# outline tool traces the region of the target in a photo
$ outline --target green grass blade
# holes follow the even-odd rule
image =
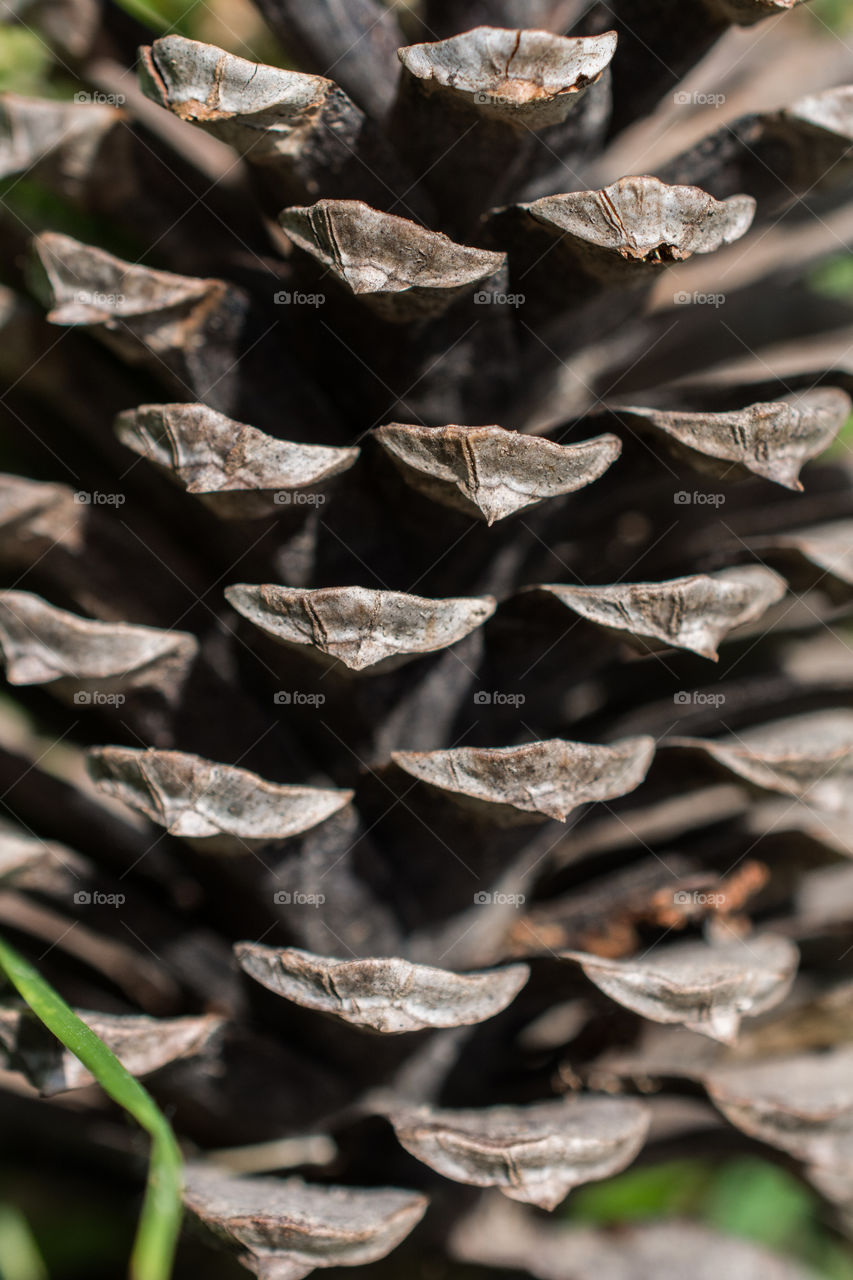
[[[14,1205],[0,1202],[0,1275],[5,1280],[49,1280],[48,1273],[26,1218]]]
[[[157,35],[174,34],[189,35],[187,20],[196,4],[187,5],[184,0],[117,0],[118,6]]]
[[[90,1072],[109,1096],[127,1111],[152,1138],[148,1181],[129,1270],[130,1280],[167,1280],[171,1274],[174,1254],[182,1216],[182,1157],[172,1129],[149,1094],[135,1078],[131,1076],[112,1052],[73,1011],[29,963],[6,942],[0,938],[0,968],[36,1016]]]

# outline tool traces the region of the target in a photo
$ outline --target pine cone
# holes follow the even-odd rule
[[[0,651],[13,700],[3,718],[0,924],[168,1111],[189,1159],[186,1206],[209,1243],[184,1244],[175,1275],[235,1275],[213,1238],[261,1280],[294,1280],[324,1266],[513,1268],[544,1280],[683,1276],[802,1277],[799,1266],[686,1222],[636,1226],[617,1234],[544,1222],[574,1187],[680,1151],[758,1151],[795,1169],[817,1189],[836,1230],[852,1231],[853,669],[843,629],[853,601],[853,475],[835,441],[851,410],[853,307],[810,286],[811,269],[849,242],[853,86],[817,91],[814,74],[850,77],[851,50],[808,33],[794,0],[422,0],[401,12],[372,0],[257,0],[298,71],[263,65],[174,33],[156,38],[106,1],[50,0],[20,10],[80,85],[74,101],[4,96],[0,112],[4,242],[0,361],[10,471],[0,478]],[[11,999],[0,1008],[6,1146],[100,1188],[118,1176],[128,1223],[139,1184],[141,1151],[76,1060]],[[770,64],[791,105],[755,112],[744,80],[778,101]]]

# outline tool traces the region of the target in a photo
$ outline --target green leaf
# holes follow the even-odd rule
[[[187,5],[185,0],[117,0],[118,5],[138,21],[159,35],[174,34],[190,35],[187,19],[199,1]]]
[[[148,1182],[129,1269],[130,1280],[169,1280],[182,1216],[182,1156],[170,1125],[149,1094],[135,1078],[131,1076],[112,1052],[73,1011],[31,965],[6,942],[0,938],[0,968],[34,1013],[65,1047],[81,1061],[111,1098],[126,1110],[152,1137]]]
[[[815,0],[806,12],[813,18],[815,24],[839,32],[849,28],[851,19],[849,0]]]
[[[599,1225],[629,1221],[639,1221],[669,1215],[679,1215],[694,1212],[708,1181],[709,1173],[706,1165],[698,1161],[682,1160],[631,1170],[610,1179],[578,1188],[568,1202],[568,1216],[577,1221]]]
[[[39,1252],[26,1218],[16,1207],[10,1204],[0,1203],[0,1275],[5,1280],[49,1280],[48,1273]]]
[[[796,1248],[813,1230],[816,1219],[817,1203],[815,1195],[790,1173],[760,1158],[745,1157],[730,1162],[721,1169],[709,1189],[706,1211],[709,1222],[728,1234],[744,1236],[773,1249]]]
[[[24,27],[2,27],[0,31],[0,92],[38,93],[47,79],[50,60],[49,50],[36,34]]]
[[[837,297],[849,300],[853,297],[853,258],[849,253],[832,255],[813,271],[810,277],[812,285],[819,293],[832,297]]]

